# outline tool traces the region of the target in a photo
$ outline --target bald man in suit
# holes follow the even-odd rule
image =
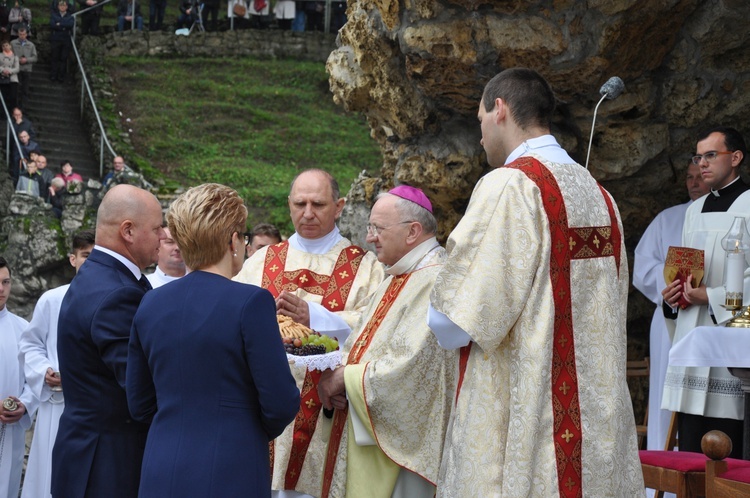
[[[161,206],[153,194],[130,185],[117,185],[106,193],[98,210],[95,247],[72,283],[63,301],[58,324],[58,355],[66,402],[53,452],[52,496],[68,498],[91,497],[136,497],[138,491],[141,464],[148,426],[130,419],[125,392],[125,375],[129,336],[133,318],[143,296],[151,287],[141,271],[157,261],[160,242],[164,237]]]

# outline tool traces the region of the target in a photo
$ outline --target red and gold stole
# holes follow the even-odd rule
[[[332,312],[343,311],[365,251],[360,247],[352,245],[342,250],[338,257],[331,275],[322,275],[306,269],[300,269],[292,271],[284,271],[290,242],[285,241],[268,247],[264,264],[261,287],[268,289],[275,298],[284,290],[291,292],[302,289],[311,294],[323,296],[322,306]],[[308,370],[305,374],[301,391],[300,409],[294,421],[293,439],[285,479],[284,489],[295,490],[309,446],[313,435],[322,406],[317,392],[317,385],[322,372]],[[275,451],[274,442],[269,443],[271,469],[273,473]]]
[[[410,274],[394,276],[373,314],[354,343],[346,361],[347,365],[359,364],[372,341],[376,332],[409,278]],[[337,456],[339,451],[344,428],[346,424],[348,409],[335,411],[324,470],[323,483],[321,498],[328,498],[330,491]]]
[[[573,259],[613,257],[619,275],[622,238],[613,205],[607,192],[599,186],[609,211],[610,225],[598,227],[570,227],[562,193],[553,174],[538,160],[528,157],[523,157],[506,166],[521,171],[538,186],[549,223],[552,245],[552,252],[550,260],[550,277],[553,288],[555,310],[551,380],[553,412],[553,432],[557,466],[559,496],[564,497],[582,497],[582,435],[572,318],[570,266]]]
[[[362,260],[365,254],[365,250],[357,246],[352,245],[342,250],[338,257],[331,275],[322,275],[306,269],[299,269],[292,271],[285,271],[285,267],[289,246],[288,240],[268,247],[265,259],[261,287],[266,288],[276,297],[284,290],[291,292],[301,289],[311,294],[323,296],[321,304],[331,312],[344,311],[345,304]]]

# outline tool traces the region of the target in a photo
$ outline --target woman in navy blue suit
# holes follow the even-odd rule
[[[143,461],[139,497],[252,497],[270,496],[270,471],[268,442],[280,434],[294,418],[299,408],[299,392],[290,371],[279,334],[273,297],[265,289],[229,280],[242,268],[244,252],[243,236],[247,211],[241,199],[233,189],[219,184],[205,184],[189,190],[174,201],[167,216],[169,228],[191,273],[182,278],[147,293],[136,313],[131,332],[126,377],[128,405],[134,418],[151,423]]]

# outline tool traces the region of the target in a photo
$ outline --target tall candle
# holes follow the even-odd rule
[[[727,294],[736,293],[742,295],[743,291],[744,274],[745,266],[745,260],[744,253],[740,251],[727,252],[726,267],[725,276],[726,274],[726,287],[725,289]]]

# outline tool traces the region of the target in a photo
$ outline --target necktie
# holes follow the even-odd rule
[[[152,290],[152,287],[149,281],[143,273],[141,277],[139,280],[140,285],[146,290]]]

